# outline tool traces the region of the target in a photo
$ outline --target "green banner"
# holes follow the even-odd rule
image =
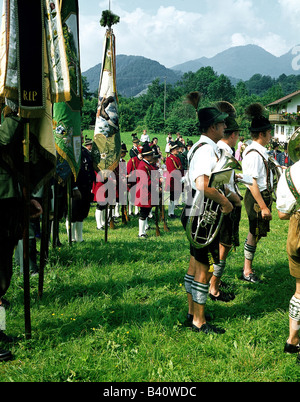
[[[116,84],[116,68],[115,45],[115,37],[112,30],[108,29],[106,32],[104,44],[102,67],[100,78],[99,89],[98,104],[96,118],[94,137],[94,142],[92,150],[92,155],[95,169],[103,171],[108,170],[112,171],[118,166],[121,152],[121,140],[119,126],[118,103]]]

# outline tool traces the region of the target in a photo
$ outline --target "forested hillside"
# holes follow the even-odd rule
[[[238,120],[242,127],[246,130],[249,122],[244,118],[244,110],[250,103],[258,101],[265,105],[288,94],[300,89],[300,75],[281,75],[277,78],[255,74],[247,81],[240,81],[234,86],[231,79],[223,74],[219,75],[210,67],[202,67],[196,72],[185,73],[177,82],[165,85],[159,78],[153,81],[143,95],[136,97],[128,97],[120,96],[119,108],[120,118],[120,126],[122,131],[134,131],[141,133],[144,128],[153,133],[162,132],[168,132],[175,133],[179,130],[182,135],[197,135],[198,131],[195,111],[192,106],[188,105],[185,100],[188,93],[194,91],[202,92],[202,99],[199,107],[203,107],[221,100],[231,102],[237,110]],[[91,95],[85,79],[85,100],[83,108],[83,128],[87,128],[94,124],[97,104],[97,99]]]

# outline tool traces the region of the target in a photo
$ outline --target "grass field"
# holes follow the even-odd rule
[[[15,360],[1,364],[0,381],[39,382],[250,382],[295,382],[300,380],[300,367],[295,364],[296,356],[283,354],[283,347],[288,335],[288,311],[289,301],[294,291],[294,283],[289,274],[285,248],[287,229],[287,222],[280,221],[275,213],[270,235],[259,244],[255,262],[256,271],[264,278],[263,284],[251,285],[239,280],[243,262],[243,247],[230,255],[224,280],[231,283],[237,297],[228,304],[208,300],[207,309],[213,315],[215,324],[226,329],[225,335],[208,335],[195,333],[183,325],[187,311],[187,304],[183,281],[189,262],[188,243],[178,218],[169,222],[170,232],[166,233],[161,230],[161,237],[155,237],[155,230],[151,229],[147,241],[138,240],[138,217],[133,217],[126,227],[119,222],[114,230],[109,230],[108,243],[104,243],[104,232],[97,231],[94,218],[95,206],[91,206],[90,214],[84,224],[84,243],[68,246],[64,222],[60,224],[62,247],[55,249],[50,248],[50,257],[46,268],[43,299],[37,301],[38,277],[31,277],[31,311],[32,339],[25,341],[24,336],[23,281],[16,267],[11,286],[6,296],[12,305],[7,312],[7,333],[20,337],[20,341],[11,347]],[[240,239],[242,244],[247,232],[247,221],[243,210]]]
[[[255,269],[263,279],[263,283],[252,285],[240,280],[243,261],[243,246],[239,247],[228,259],[224,280],[232,285],[236,298],[228,304],[207,300],[207,310],[214,316],[214,324],[226,329],[225,335],[208,335],[195,333],[183,325],[187,311],[187,300],[183,282],[189,260],[189,245],[179,219],[169,221],[170,233],[165,233],[161,224],[161,237],[155,237],[155,229],[149,230],[149,238],[145,241],[138,239],[138,217],[133,217],[126,227],[120,221],[114,230],[109,230],[108,243],[104,243],[104,231],[97,231],[94,216],[96,205],[92,205],[89,216],[84,223],[84,243],[68,246],[64,220],[60,224],[60,236],[64,246],[54,249],[50,248],[49,260],[45,270],[43,299],[38,300],[38,276],[31,277],[31,313],[32,339],[24,340],[23,279],[16,266],[11,286],[6,296],[12,305],[7,311],[7,333],[20,338],[11,348],[14,360],[0,364],[0,382],[9,382],[188,382],[298,382],[300,378],[300,366],[296,366],[296,356],[283,354],[283,348],[288,336],[288,307],[295,288],[294,280],[290,277],[285,249],[288,223],[280,221],[275,210],[271,234],[259,244],[255,260]],[[246,216],[243,210],[239,239],[243,245],[248,229]],[[131,138],[129,133],[123,140],[129,147]],[[158,138],[165,147],[165,135]],[[175,213],[180,216],[180,208]]]

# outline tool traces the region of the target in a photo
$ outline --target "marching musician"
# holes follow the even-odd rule
[[[139,151],[138,146],[140,142],[140,141],[134,134],[133,137],[132,141],[133,145],[129,152],[130,158],[137,157],[139,155]]]
[[[130,190],[134,185],[136,182],[136,171],[140,162],[142,159],[142,147],[138,145],[138,155],[130,158],[128,162],[127,163],[127,179],[128,177],[127,183],[128,195],[129,215],[133,215],[133,206],[135,209],[135,215],[139,214],[138,213],[138,207],[134,207],[135,194],[133,190],[132,193]]]
[[[146,142],[143,147],[142,152],[142,159],[139,163],[138,167],[137,182],[136,192],[135,205],[140,208],[139,225],[139,233],[138,237],[141,239],[145,239],[149,236],[145,233],[148,228],[148,217],[151,211],[152,207],[152,198],[151,189],[155,187],[152,185],[152,179],[151,172],[158,169],[153,164],[155,155],[154,151],[150,146],[148,142]]]
[[[114,170],[115,177],[116,181],[116,202],[114,210],[114,217],[118,218],[120,216],[119,212],[119,208],[120,202],[121,200],[122,207],[122,211],[124,211],[123,207],[127,207],[128,206],[122,204],[125,199],[125,194],[126,186],[122,185],[120,187],[120,179],[123,184],[125,179],[126,181],[126,173],[125,176],[123,170],[120,171],[120,163],[125,164],[126,164],[126,160],[124,159],[128,151],[125,143],[121,143],[121,151],[120,160],[118,165]]]
[[[205,197],[214,201],[222,206],[222,212],[226,214],[230,213],[233,208],[232,204],[227,198],[214,188],[208,187],[210,177],[220,157],[220,151],[216,143],[223,137],[226,126],[225,121],[229,114],[222,113],[215,107],[199,109],[198,116],[200,124],[200,129],[202,134],[199,140],[191,149],[188,154],[189,166],[188,176],[194,193],[199,192],[203,192]],[[185,286],[187,293],[189,308],[188,318],[192,324],[193,331],[208,333],[224,333],[225,331],[206,322],[205,307],[209,290],[209,282],[211,278],[210,265],[219,262],[219,239],[217,235],[216,238],[209,246],[199,249],[195,248],[191,243],[190,248],[190,261],[188,270],[184,280]]]
[[[177,140],[176,142],[171,141],[169,145],[170,149],[170,155],[166,159],[166,166],[168,173],[169,180],[166,181],[166,186],[165,190],[170,192],[170,201],[168,211],[168,216],[171,218],[175,218],[175,205],[179,200],[182,190],[182,184],[181,180],[183,175],[183,169],[181,161],[178,156],[180,149],[180,145]],[[179,174],[174,177],[174,172]]]
[[[253,142],[247,146],[243,154],[243,160],[242,164],[243,170],[243,174],[248,175],[253,177],[253,184],[247,188],[244,201],[249,223],[249,232],[244,247],[244,265],[241,279],[251,283],[256,283],[260,281],[256,275],[252,268],[254,258],[258,242],[263,237],[267,237],[267,234],[270,230],[270,222],[272,219],[272,208],[273,174],[270,168],[269,156],[265,147],[270,142],[272,133],[272,126],[269,120],[263,114],[264,110],[262,105],[255,103],[246,108],[246,114],[252,118],[250,131]]]
[[[300,279],[300,235],[299,237],[300,226],[300,159],[296,163],[289,168],[285,170],[280,179],[277,188],[277,208],[280,219],[285,220],[289,220],[289,229],[287,241],[287,249],[289,264],[290,275],[296,280],[296,291],[290,301],[289,310],[289,337],[284,348],[284,352],[289,353],[298,353],[297,362],[300,365]]]
[[[224,282],[221,282],[221,278],[224,272],[226,264],[226,259],[232,247],[239,247],[239,225],[241,217],[241,211],[242,207],[241,198],[237,191],[235,181],[235,172],[233,172],[230,184],[227,186],[230,192],[230,196],[227,197],[230,200],[234,207],[233,211],[229,214],[224,216],[220,230],[220,246],[219,244],[220,256],[219,263],[214,265],[214,270],[210,285],[209,297],[214,301],[221,301],[228,302],[234,299],[233,293],[227,293],[223,291],[222,287],[225,287]],[[235,119],[236,112],[234,106],[227,102],[220,102],[216,105],[221,111],[230,114],[225,120],[226,127],[223,138],[218,143],[218,147],[234,157],[234,152],[233,151],[239,138],[240,128]]]

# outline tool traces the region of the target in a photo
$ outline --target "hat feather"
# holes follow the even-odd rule
[[[248,117],[253,118],[258,118],[263,116],[264,115],[264,111],[265,109],[263,105],[259,103],[253,103],[246,108],[245,112]]]
[[[186,97],[186,101],[187,103],[192,105],[195,109],[197,111],[199,104],[200,101],[202,97],[202,94],[200,92],[196,91],[189,93]]]
[[[230,103],[226,101],[220,101],[216,103],[216,105],[217,109],[223,113],[225,113],[229,115],[231,117],[235,118],[236,116],[236,110],[234,106]]]

